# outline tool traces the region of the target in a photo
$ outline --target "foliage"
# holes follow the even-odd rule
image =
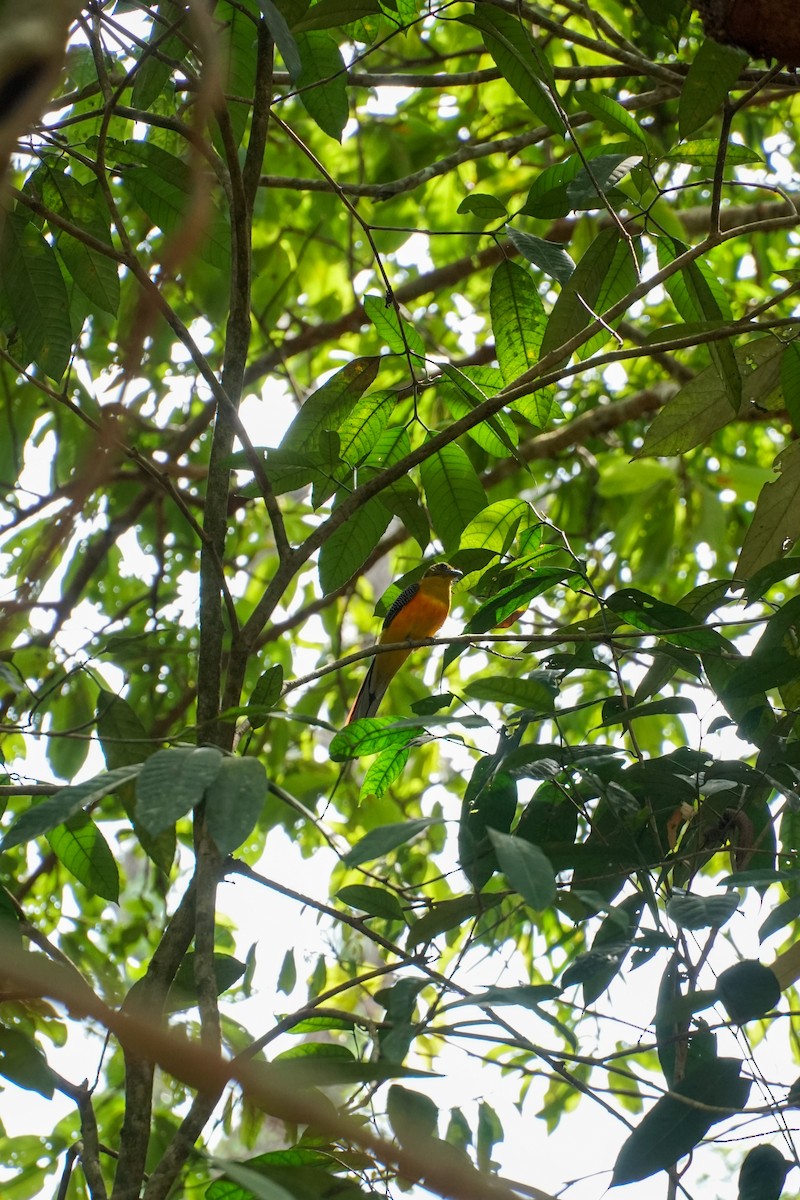
[[[794,76],[706,38],[686,4],[481,1],[420,8],[411,0],[217,0],[212,5],[98,0],[73,16],[64,65],[21,118],[26,129],[8,166],[0,257],[2,756],[0,1070],[7,1096],[66,1097],[69,1115],[0,1140],[4,1195],[287,1200],[423,1184],[440,1196],[512,1195],[502,1173],[505,1110],[521,1105],[534,1139],[598,1113],[610,1123],[603,1162],[528,1160],[535,1193],[601,1169],[596,1191],[655,1175],[652,1186],[698,1194],[720,1155],[700,1140],[732,1134],[741,1195],[779,1195],[795,1152],[782,1114],[798,1042],[774,1008],[792,1005],[800,964],[798,597],[800,376]],[[461,570],[449,627],[396,675],[381,714],[341,728],[370,654],[376,617],[436,558]],[[229,917],[231,881],[259,919],[255,947]],[[0,93],[9,101],[35,69],[7,50]],[[278,912],[314,910],[324,935],[311,947]],[[470,1081],[447,1118],[436,1075]],[[80,1049],[83,1083],[61,1067],[63,1043]],[[11,4],[0,10],[11,49],[24,18]],[[782,1074],[759,1060],[778,1040]]]

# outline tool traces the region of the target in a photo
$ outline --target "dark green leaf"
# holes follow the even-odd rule
[[[52,1099],[55,1087],[55,1078],[44,1055],[34,1040],[26,1033],[21,1030],[0,1026],[0,1075],[26,1090],[34,1091],[48,1099]]]
[[[387,1100],[387,1114],[393,1131],[401,1145],[418,1146],[420,1142],[435,1136],[437,1132],[439,1111],[433,1100],[421,1093],[404,1088],[398,1085],[392,1085],[389,1089]]]
[[[507,213],[505,206],[495,197],[484,193],[472,192],[459,204],[457,210],[458,214],[467,213],[472,214],[480,218],[483,223],[490,223],[500,220],[505,220]]]
[[[176,748],[157,751],[143,764],[137,780],[137,818],[151,834],[156,835],[193,809],[203,798],[206,789],[217,777],[223,758],[222,752],[214,747]]]
[[[194,1006],[197,1002],[197,990],[195,980],[195,951],[189,951],[185,956],[177,972],[167,1000],[167,1006],[170,1011],[177,1011]],[[244,975],[246,965],[230,955],[219,953],[214,953],[214,973],[218,995],[228,990]]]
[[[509,239],[520,254],[531,263],[561,284],[565,284],[575,269],[575,263],[563,247],[556,243],[510,227],[508,233]]]
[[[546,61],[521,21],[510,13],[487,5],[476,6],[476,12],[457,18],[463,23],[478,29],[483,35],[485,43],[505,79],[538,119],[556,133],[561,134],[565,132],[564,124],[543,77]]]
[[[723,45],[711,39],[706,39],[700,47],[692,63],[683,85],[679,104],[678,123],[681,138],[686,138],[703,125],[720,108],[748,60],[746,51],[727,45]]]
[[[73,335],[69,320],[69,306],[67,292],[54,250],[32,223],[24,221],[15,213],[8,213],[5,218],[0,245],[0,285],[24,346],[24,365],[34,362],[51,379],[59,382],[67,367],[71,351]]]
[[[458,445],[451,444],[427,458],[421,465],[420,473],[428,504],[432,524],[441,541],[446,555],[458,547],[461,534],[472,518],[486,506],[486,498],[483,488],[467,455]]]
[[[669,901],[667,907],[667,915],[679,928],[693,930],[709,928],[721,928],[734,914],[739,908],[741,900],[737,892],[732,889],[724,893],[710,896],[676,894]]]
[[[725,1007],[732,1021],[741,1025],[765,1015],[775,1007],[780,999],[781,989],[777,978],[771,969],[754,960],[745,960],[723,971],[717,978],[716,995]]]
[[[696,1147],[713,1124],[729,1114],[741,1111],[747,1100],[751,1085],[750,1080],[740,1078],[741,1062],[730,1058],[719,1058],[695,1068],[679,1083],[675,1084],[672,1093],[660,1098],[626,1140],[616,1160],[611,1186],[617,1186],[647,1178],[660,1170],[666,1170]]]
[[[349,850],[342,860],[346,866],[353,867],[384,856],[391,851],[411,840],[428,827],[440,823],[437,818],[422,818],[414,820],[384,825],[370,831]]]
[[[50,797],[33,806],[18,819],[3,839],[2,848],[7,850],[41,835],[66,821],[79,810],[101,800],[138,776],[141,767],[136,764],[100,774],[83,783],[63,788]]]
[[[221,854],[228,855],[242,845],[252,831],[263,808],[266,797],[267,783],[266,771],[262,763],[256,758],[235,756],[222,759],[216,772],[205,791],[207,827]]]
[[[396,895],[382,888],[366,885],[351,885],[340,889],[337,893],[337,899],[351,907],[359,909],[371,916],[402,920],[404,915],[403,910]]]
[[[498,865],[512,886],[533,909],[540,910],[550,906],[555,901],[556,891],[553,868],[545,854],[537,846],[491,828],[488,832],[497,856]]]
[[[301,69],[295,80],[301,101],[309,114],[323,132],[339,142],[349,115],[346,68],[338,45],[330,35],[320,30],[313,30],[296,35],[295,42],[301,65]]]
[[[768,1144],[762,1144],[752,1148],[746,1155],[739,1172],[738,1185],[738,1200],[779,1200],[788,1173],[795,1164],[785,1160],[778,1149]]]

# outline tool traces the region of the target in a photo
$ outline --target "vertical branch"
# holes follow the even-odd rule
[[[234,727],[219,722],[225,628],[223,604],[223,567],[227,530],[230,472],[227,464],[238,428],[238,416],[250,339],[251,249],[252,217],[267,135],[272,72],[272,45],[263,22],[259,22],[257,81],[244,172],[240,169],[237,149],[227,108],[220,109],[218,121],[231,183],[232,274],[221,383],[230,403],[218,406],[210,456],[204,527],[208,542],[202,548],[200,571],[200,652],[198,670],[198,721],[207,741],[230,750]],[[202,804],[196,812],[195,827],[196,881],[195,952],[194,967],[203,1043],[218,1052],[220,1031],[214,958],[217,883],[221,857],[209,834]],[[176,1140],[169,1162],[169,1173],[177,1174],[194,1139],[185,1136]]]

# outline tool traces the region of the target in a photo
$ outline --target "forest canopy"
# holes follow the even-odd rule
[[[420,6],[416,0],[8,1],[0,5],[0,755],[0,1119],[0,1189],[4,1198],[350,1200],[419,1188],[458,1200],[603,1196],[609,1185],[674,1196],[778,1200],[797,1155],[800,842],[800,557],[800,355],[797,126],[800,25],[792,5],[706,0],[699,14],[681,0],[475,0]],[[389,683],[381,701],[350,708],[365,678]]]

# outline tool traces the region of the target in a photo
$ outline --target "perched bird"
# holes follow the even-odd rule
[[[437,563],[430,568],[419,581],[408,586],[393,603],[386,615],[378,644],[386,644],[408,640],[418,640],[433,636],[441,627],[449,613],[452,581],[461,577],[461,573],[444,563]],[[346,725],[360,718],[375,715],[393,677],[411,653],[411,649],[403,649],[375,656],[348,715]]]

